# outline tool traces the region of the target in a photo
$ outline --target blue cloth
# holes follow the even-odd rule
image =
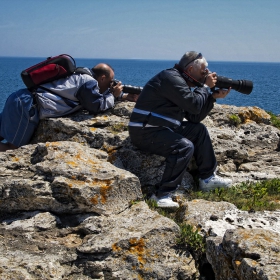
[[[21,89],[11,94],[6,101],[4,108],[0,116],[0,135],[8,142],[18,147],[25,145],[29,143],[34,132],[39,122],[39,116],[38,111],[36,107],[33,103],[33,97],[31,93],[26,89]]]
[[[114,97],[112,93],[108,90],[106,92],[102,93],[99,92],[98,82],[94,79],[92,79],[83,84],[78,90],[76,94],[77,99],[78,99],[83,107],[91,113],[89,114],[96,114],[104,111],[113,107],[114,105]]]

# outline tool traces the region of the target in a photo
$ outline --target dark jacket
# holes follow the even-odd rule
[[[183,119],[185,118],[189,121],[197,123],[204,119],[213,107],[215,100],[208,91],[207,87],[196,88],[193,92],[177,69],[172,68],[170,69],[164,70],[152,78],[144,87],[137,101],[130,119],[130,126],[138,126],[136,123],[153,126],[166,126],[174,129],[179,126]]]

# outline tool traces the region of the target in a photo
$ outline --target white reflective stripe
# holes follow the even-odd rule
[[[135,108],[134,107],[133,112],[146,115],[150,114],[150,112],[148,111],[142,110]]]
[[[128,126],[142,127],[143,127],[143,123],[129,122]]]
[[[128,126],[141,127],[159,127],[157,126],[150,125],[148,124],[144,126],[143,123],[133,122],[129,122]]]
[[[135,108],[134,107],[133,112],[146,115],[151,114],[153,116],[155,116],[166,120],[175,124],[179,126],[181,125],[181,122],[175,119],[171,118],[155,113],[143,110],[142,110]]]
[[[162,118],[179,126],[181,125],[181,122],[175,119],[174,119],[167,117],[161,115],[156,113],[151,113],[152,115],[157,117]]]

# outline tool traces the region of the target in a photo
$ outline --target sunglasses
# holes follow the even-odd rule
[[[186,64],[184,68],[186,68],[186,66],[198,59],[202,58],[203,57],[202,53],[199,53],[195,58]]]

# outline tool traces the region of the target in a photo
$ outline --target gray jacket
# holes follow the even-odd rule
[[[87,110],[93,115],[106,110],[114,106],[114,98],[113,94],[109,92],[109,90],[102,94],[99,91],[98,82],[89,74],[74,73],[74,74],[68,77],[59,79],[42,85],[36,92],[36,97],[39,109],[40,119],[64,116],[83,108]]]

